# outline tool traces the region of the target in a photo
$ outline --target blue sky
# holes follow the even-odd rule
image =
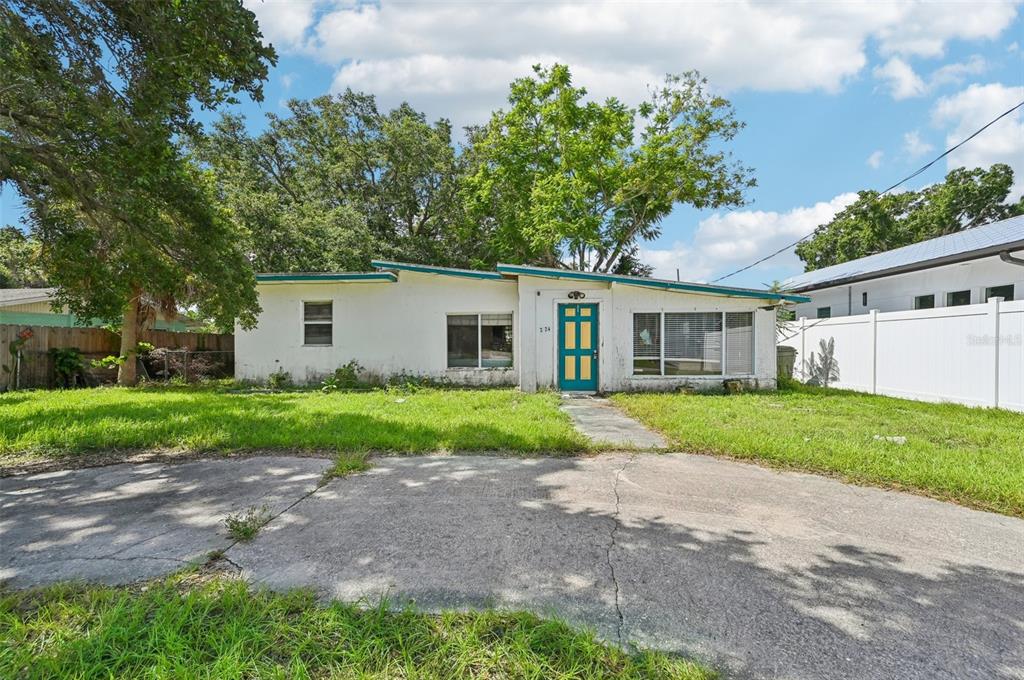
[[[674,278],[677,267],[683,280],[709,280],[740,267],[808,233],[848,202],[859,188],[885,188],[1024,97],[1024,26],[1018,2],[929,3],[907,2],[754,3],[588,2],[415,2],[359,4],[324,0],[245,1],[282,57],[267,83],[265,102],[239,105],[253,129],[260,129],[265,112],[281,112],[288,97],[306,98],[350,87],[375,94],[384,107],[406,100],[433,118],[445,116],[458,125],[481,122],[494,107],[502,106],[510,79],[529,73],[530,64],[560,62],[570,64],[577,82],[598,98],[614,95],[633,104],[666,73],[698,68],[732,101],[747,127],[731,147],[738,159],[754,168],[759,187],[749,193],[750,205],[730,211],[697,211],[682,206],[664,221],[662,238],[643,245],[642,258],[656,267],[656,275]],[[1024,189],[1024,124],[1019,113],[987,131],[964,150],[916,180],[912,188],[941,179],[949,167],[1009,162],[1019,175],[1015,196]],[[802,270],[796,256],[786,255],[728,280],[729,284],[757,286]],[[0,223],[16,223],[22,210],[9,189],[0,194]]]

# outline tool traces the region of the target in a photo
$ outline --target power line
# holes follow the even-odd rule
[[[955,145],[947,149],[925,165],[897,182],[878,194],[876,198],[883,196],[901,185],[925,172],[937,162],[956,150],[977,136],[992,125],[1016,110],[1024,106],[1024,101],[1021,101],[992,120]],[[714,279],[712,283],[718,282],[750,269],[778,255],[791,249],[810,238],[818,231],[816,229],[792,243],[748,265],[721,277]]]

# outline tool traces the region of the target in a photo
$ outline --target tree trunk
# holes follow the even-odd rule
[[[120,356],[125,357],[125,361],[119,366],[117,379],[118,385],[131,386],[137,384],[137,358],[136,351],[138,331],[138,317],[141,292],[136,287],[133,291],[133,296],[124,309],[121,333]]]

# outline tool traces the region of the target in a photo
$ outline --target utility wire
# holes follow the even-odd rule
[[[1024,101],[1021,101],[992,120],[955,145],[947,149],[938,156],[917,170],[897,182],[878,194],[876,199],[881,197],[908,181],[925,172],[937,162],[950,154],[977,136],[998,121],[1024,106]],[[748,265],[721,277],[714,279],[712,283],[722,281],[754,267],[774,257],[791,249],[812,237],[817,231],[817,227],[815,230],[792,243]]]

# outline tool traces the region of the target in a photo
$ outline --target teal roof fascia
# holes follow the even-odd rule
[[[422,265],[418,264],[373,260],[370,265],[383,269],[391,269],[451,276],[487,280],[506,280],[502,273],[495,272]]]
[[[284,273],[278,273],[256,274],[256,282],[330,282],[335,281],[339,282],[352,281],[376,281],[397,282],[397,275],[390,272],[358,272],[354,273],[298,273],[294,274]]]
[[[704,284],[671,281],[619,275],[541,268],[519,265],[507,265],[499,264],[496,269],[503,274],[510,274],[615,283],[660,289],[715,294],[728,296],[775,300],[784,300],[794,302],[807,302],[811,299],[805,296],[747,289],[715,286]]]

